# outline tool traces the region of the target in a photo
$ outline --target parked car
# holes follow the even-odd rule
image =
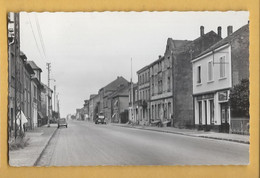
[[[67,120],[65,118],[61,118],[60,120],[59,118],[57,124],[58,122],[58,128],[62,127],[60,126],[65,126],[67,129],[68,125]]]
[[[95,122],[95,124],[106,124],[105,120],[105,116],[103,114],[99,114],[96,119]]]

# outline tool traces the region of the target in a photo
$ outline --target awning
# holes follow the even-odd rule
[[[25,123],[29,122],[28,121],[26,117],[23,112],[23,111],[19,112],[18,111],[16,118],[16,122],[19,126],[20,125],[20,121],[18,120],[21,120],[22,125]]]

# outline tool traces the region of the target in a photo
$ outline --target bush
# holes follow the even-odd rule
[[[236,85],[231,89],[229,98],[229,103],[231,110],[231,115],[234,117],[249,117],[249,81],[248,79],[244,79],[242,80],[241,80],[240,84]]]

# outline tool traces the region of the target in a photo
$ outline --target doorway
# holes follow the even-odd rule
[[[221,132],[228,133],[229,133],[229,110],[228,103],[222,103],[220,104],[221,112]]]

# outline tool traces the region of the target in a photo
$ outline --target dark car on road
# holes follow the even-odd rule
[[[105,120],[105,116],[103,114],[99,114],[96,119],[95,122],[95,124],[106,124]]]
[[[65,118],[61,118],[60,120],[59,118],[57,124],[58,122],[58,128],[62,127],[60,126],[65,126],[67,129],[68,125],[67,120]]]

